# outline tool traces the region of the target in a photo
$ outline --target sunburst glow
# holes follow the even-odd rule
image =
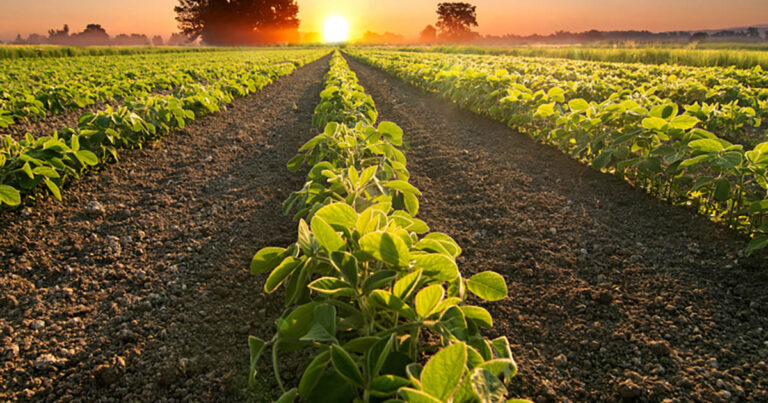
[[[332,16],[327,18],[324,25],[324,41],[328,43],[338,43],[347,41],[349,38],[349,25],[345,18],[338,16]]]

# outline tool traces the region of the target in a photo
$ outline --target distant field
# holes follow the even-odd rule
[[[201,52],[227,50],[232,48],[198,47],[185,47],[163,46],[159,47],[149,46],[90,46],[86,47],[80,46],[35,45],[0,45],[0,59],[37,58],[87,56],[116,55],[151,54],[160,53],[189,52]]]
[[[566,59],[611,62],[657,64],[672,64],[702,67],[722,67],[753,68],[759,65],[764,70],[768,70],[768,44],[712,43],[714,44],[682,45],[675,44],[640,46],[629,45],[625,47],[587,46],[574,45],[570,46],[519,46],[515,47],[499,46],[444,46],[422,47],[400,47],[396,50],[416,52],[428,51],[443,53],[501,55],[533,57],[562,58]]]

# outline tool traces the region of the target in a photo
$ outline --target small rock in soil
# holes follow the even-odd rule
[[[13,358],[19,355],[19,345],[15,344],[12,343],[6,347],[4,351],[6,358]]]
[[[597,292],[592,295],[593,300],[600,304],[604,305],[608,305],[612,303],[613,302],[613,298],[612,294],[608,291],[604,290]]]
[[[45,326],[45,322],[42,320],[35,320],[31,322],[30,327],[31,329],[35,330],[39,330],[44,328]]]
[[[560,354],[554,358],[555,365],[559,367],[563,367],[567,366],[568,362],[567,356],[563,354]]]
[[[638,397],[642,395],[642,389],[632,381],[629,378],[619,385],[619,392],[622,398],[627,399],[633,399]]]
[[[57,361],[55,357],[51,354],[43,354],[36,359],[34,363],[34,367],[38,370],[46,370],[50,369],[55,365]]]
[[[115,366],[102,364],[96,367],[94,372],[95,374],[95,379],[100,383],[104,385],[109,385],[115,383],[118,379],[119,375],[119,371]]]
[[[660,355],[668,355],[672,354],[673,350],[669,342],[665,341],[656,341],[649,343],[649,347],[655,354]]]
[[[92,216],[99,216],[104,214],[105,210],[103,206],[98,202],[94,201],[89,203],[88,204],[85,209],[85,213]]]

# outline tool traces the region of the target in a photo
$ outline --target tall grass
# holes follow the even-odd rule
[[[768,70],[768,47],[755,46],[750,48],[711,48],[656,46],[596,47],[592,46],[530,46],[510,47],[488,46],[443,46],[421,47],[401,47],[397,50],[408,51],[426,51],[446,53],[479,54],[555,58],[609,62],[683,65],[701,67],[732,67],[748,69],[759,65],[763,70]]]

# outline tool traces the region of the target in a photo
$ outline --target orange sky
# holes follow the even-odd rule
[[[559,30],[582,31],[590,29],[647,29],[653,31],[723,28],[756,24],[768,24],[768,0],[470,0],[478,9],[479,31],[484,34],[530,34],[535,33],[546,34]],[[168,36],[176,30],[173,10],[176,0],[0,0],[0,40],[10,40],[18,33],[26,35],[32,32],[45,34],[48,29],[68,23],[74,31],[82,30],[87,23],[101,23],[111,35],[135,32]],[[322,31],[323,20],[334,13],[348,18],[354,35],[369,30],[377,32],[391,31],[413,39],[423,27],[436,21],[435,12],[437,1],[413,0],[298,0],[302,32]]]

